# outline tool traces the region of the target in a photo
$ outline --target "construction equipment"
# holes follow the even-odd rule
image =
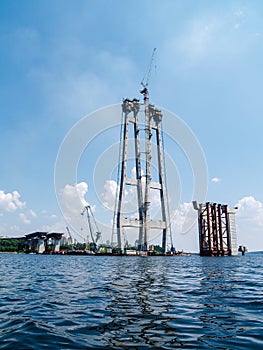
[[[67,225],[66,229],[67,231],[69,236],[69,240],[68,240],[70,248],[71,251],[75,250],[74,247],[73,242],[73,238],[70,231],[69,227]]]
[[[98,251],[98,241],[99,241],[101,237],[101,233],[98,228],[95,218],[92,211],[91,207],[88,205],[89,206],[85,206],[82,213],[81,214],[82,216],[86,212],[88,223],[90,233],[94,249],[93,247],[93,249],[96,254]],[[94,227],[95,229],[95,234],[94,231]]]
[[[144,89],[147,88],[150,78],[153,66],[153,64],[155,57],[156,52],[156,48],[154,48],[152,52],[152,53],[149,65],[147,70],[141,82],[141,86],[142,85]]]

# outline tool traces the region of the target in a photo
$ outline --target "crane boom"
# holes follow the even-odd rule
[[[149,65],[147,70],[141,82],[141,84],[145,89],[148,85],[151,74],[153,66],[153,64],[156,52],[156,48],[154,48],[152,52],[152,53]]]
[[[89,229],[91,237],[94,247],[95,252],[99,251],[98,250],[97,245],[98,240],[101,238],[101,233],[98,228],[96,221],[90,206],[88,205],[89,206],[85,206],[81,215],[85,215],[84,214],[86,210],[86,212],[88,223]],[[91,220],[92,218],[96,231],[96,236],[95,238],[93,226]]]

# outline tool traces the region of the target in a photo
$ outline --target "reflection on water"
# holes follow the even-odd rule
[[[263,302],[262,298],[263,276],[262,270],[263,254],[235,258],[225,257],[202,258],[198,256],[186,257],[88,257],[69,256],[11,255],[0,255],[0,269],[3,277],[0,282],[1,295],[0,312],[1,349],[40,349],[44,348],[61,349],[132,349],[170,349],[182,347],[187,349],[212,348],[222,349],[259,348],[263,346],[262,329],[263,324],[262,320]]]
[[[234,310],[229,306],[228,301],[234,298],[235,288],[234,290],[235,271],[231,267],[231,265],[225,266],[225,261],[222,259],[214,258],[208,266],[206,261],[202,270],[203,274],[203,277],[200,282],[204,296],[202,303],[203,305],[203,309],[200,313],[199,318],[203,323],[204,334],[200,337],[198,339],[205,344],[212,347],[215,339],[217,342],[217,346],[224,346],[225,340],[228,339],[228,342],[235,339],[238,332],[243,330],[236,327],[236,316]]]
[[[166,345],[171,345],[177,342],[176,335],[176,329],[168,325],[168,321],[172,318],[167,314],[173,307],[169,293],[171,289],[169,283],[168,279],[163,270],[163,266],[159,264],[158,259],[135,258],[127,258],[129,263],[137,262],[129,272],[126,265],[120,265],[113,277],[114,281],[112,285],[111,303],[108,307],[112,320],[108,327],[106,327],[103,337],[111,347],[117,346],[126,347],[147,345],[152,348]],[[114,333],[112,328],[114,324]]]

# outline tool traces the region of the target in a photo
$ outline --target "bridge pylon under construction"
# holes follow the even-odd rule
[[[238,255],[237,242],[235,218],[235,214],[238,208],[230,208],[226,205],[222,205],[217,203],[212,203],[208,202],[199,204],[195,201],[193,201],[193,208],[198,211],[199,240],[200,250],[200,256],[222,256],[226,255],[230,256],[234,256]]]
[[[118,249],[120,253],[123,253],[125,248],[125,230],[128,228],[135,228],[138,235],[138,249],[142,251],[148,251],[151,239],[151,231],[156,230],[161,234],[161,245],[163,253],[166,253],[168,249],[168,234],[170,231],[170,223],[165,168],[164,150],[162,128],[162,112],[149,103],[148,89],[145,87],[141,92],[144,97],[144,102],[140,103],[138,99],[131,100],[127,99],[123,100],[122,108],[123,118],[121,135],[119,165],[118,184],[118,189],[115,208],[115,222],[116,228]],[[132,192],[137,199],[137,203],[133,210],[128,214],[124,207],[129,200],[126,196],[128,191]],[[158,220],[153,215],[153,207],[151,201],[154,192],[159,198],[157,205],[160,214]],[[128,164],[130,160],[128,150],[133,147],[133,160],[135,176],[128,176],[130,169],[128,169]],[[156,160],[153,164],[153,156]],[[170,235],[171,241],[170,243],[172,247],[172,239]],[[156,211],[156,200],[154,207]]]

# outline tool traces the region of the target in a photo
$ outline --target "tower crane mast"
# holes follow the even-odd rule
[[[73,238],[70,231],[69,227],[67,225],[66,229],[68,233],[69,237],[69,243],[71,251],[75,250],[74,249],[73,242]]]

